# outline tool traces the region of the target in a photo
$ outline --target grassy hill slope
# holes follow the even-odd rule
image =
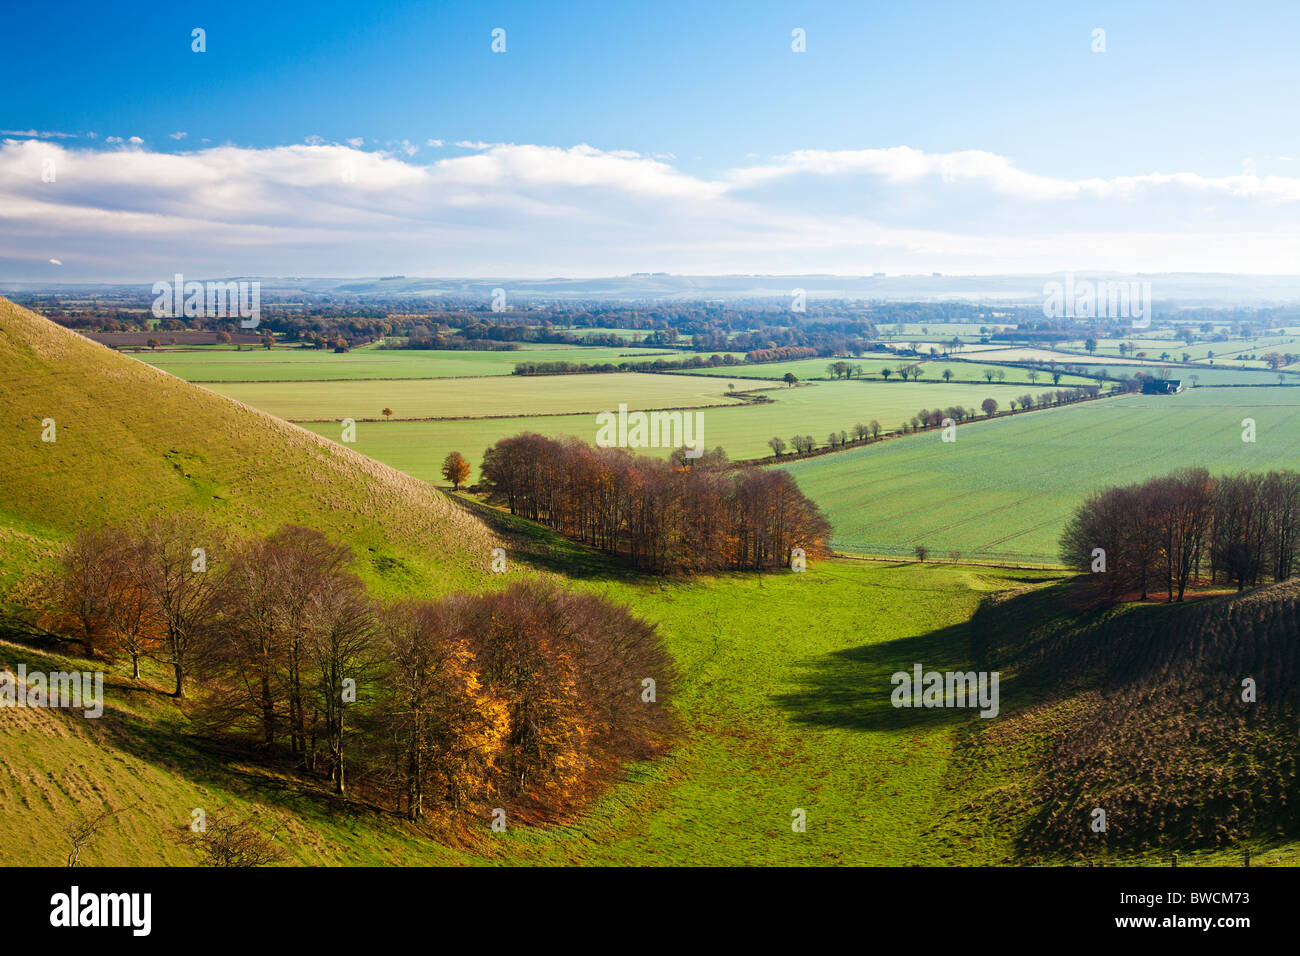
[[[6,412],[0,427],[0,588],[9,583],[55,542],[85,527],[182,510],[196,511],[231,529],[269,531],[286,522],[305,524],[350,544],[363,560],[362,572],[379,591],[442,591],[488,579],[494,535],[483,523],[431,486],[348,449],[103,347],[0,298],[0,405]],[[56,441],[42,442],[43,421],[53,419]]]
[[[955,754],[954,772],[968,782],[946,826],[1014,837],[1018,857],[1033,861],[1160,861],[1174,851],[1187,858],[1239,864],[1244,847],[1279,861],[1300,862],[1294,841],[1300,834],[1300,748],[1294,735],[1300,702],[1300,582],[1290,581],[1247,592],[1170,605],[1128,605],[1102,610],[1080,609],[1067,584],[990,600],[971,620],[976,659],[1002,673],[1003,717],[970,730]],[[1096,807],[1108,814],[1105,835],[1089,829]],[[1243,680],[1255,681],[1257,700],[1243,700]]]

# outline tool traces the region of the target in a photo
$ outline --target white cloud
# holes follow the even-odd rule
[[[44,139],[60,139],[77,138],[78,134],[58,131],[38,131],[34,129],[29,129],[25,130],[0,130],[0,135]],[[95,134],[91,133],[89,137],[93,138]]]
[[[174,140],[181,140],[185,139],[188,135],[186,131],[177,131],[170,134],[169,133],[169,137]]]
[[[1154,271],[1293,272],[1300,253],[1300,178],[1247,175],[1215,177],[1187,171],[1069,179],[1023,171],[1006,157],[975,150],[936,155],[904,146],[862,150],[804,150],[704,177],[683,172],[667,154],[523,144],[457,143],[473,152],[420,163],[410,159],[417,148],[405,139],[374,153],[314,137],[304,144],[254,150],[229,144],[180,153],[150,152],[138,137],[106,139],[122,149],[72,149],[38,138],[0,140],[0,274],[16,278],[14,263],[32,262],[30,250],[56,243],[97,278],[146,278],[156,272],[323,274],[597,275],[636,271],[717,272],[1019,272],[1082,268]],[[58,170],[57,189],[42,181],[41,171],[50,160]]]

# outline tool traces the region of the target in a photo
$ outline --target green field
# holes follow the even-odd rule
[[[496,837],[475,817],[414,827],[359,800],[334,797],[323,784],[205,746],[182,707],[162,693],[163,675],[151,662],[140,684],[126,679],[121,661],[109,669],[104,718],[90,722],[64,711],[14,710],[0,722],[0,864],[60,865],[67,847],[49,836],[107,805],[123,810],[82,857],[85,864],[180,864],[191,860],[172,837],[194,808],[260,808],[287,823],[284,840],[299,863],[388,865],[442,863],[907,863],[946,857],[934,820],[951,798],[947,759],[960,733],[960,721],[917,727],[901,720],[870,729],[839,718],[845,695],[862,695],[875,711],[889,698],[888,674],[923,652],[930,661],[967,661],[962,626],[981,598],[1010,578],[1007,572],[840,562],[815,563],[806,574],[723,575],[681,584],[641,579],[540,529],[463,503],[375,462],[102,349],[0,301],[0,396],[15,413],[0,434],[6,470],[0,488],[0,590],[47,563],[54,546],[80,528],[193,508],[232,530],[270,530],[287,521],[305,523],[353,545],[365,581],[384,598],[500,587],[518,575],[544,574],[605,595],[658,623],[684,678],[675,703],[684,734],[671,756],[630,770],[596,805],[564,826],[515,826]],[[55,671],[85,668],[89,662],[22,642],[0,627],[0,659]],[[510,574],[488,574],[488,550],[501,543],[513,557]],[[789,827],[795,807],[808,811],[808,833],[795,835]],[[1009,851],[1005,840],[977,848],[986,860],[1000,859]],[[56,443],[40,441],[41,421],[49,416],[59,423]],[[836,394],[830,383],[790,393]],[[969,848],[950,858],[969,861]]]
[[[1097,357],[1118,356],[1120,343],[1134,346],[1136,351],[1146,352],[1147,361],[1158,361],[1161,354],[1167,353],[1172,361],[1181,361],[1184,354],[1189,355],[1192,362],[1209,361],[1208,356],[1212,351],[1214,364],[1238,364],[1244,368],[1266,368],[1264,361],[1238,359],[1242,355],[1265,354],[1271,352],[1300,352],[1300,337],[1287,334],[1279,336],[1264,336],[1254,339],[1231,339],[1224,341],[1199,341],[1189,344],[1172,337],[1134,337],[1097,340]],[[1063,347],[1082,352],[1084,342],[1063,343]]]
[[[57,709],[13,709],[0,724],[0,865],[62,865],[69,826],[108,807],[119,810],[81,857],[85,865],[179,865],[195,861],[174,839],[194,808],[259,813],[285,825],[278,839],[294,863],[390,866],[430,864],[953,865],[1026,862],[1018,843],[1034,816],[1024,802],[1043,744],[1024,732],[1031,698],[1008,693],[1005,722],[982,722],[972,710],[900,711],[890,706],[891,673],[919,662],[934,669],[972,669],[983,634],[977,613],[986,598],[1005,594],[1022,616],[996,619],[992,629],[1035,646],[1024,622],[1073,628],[1057,594],[1037,592],[1061,575],[934,563],[821,560],[805,571],[703,576],[686,581],[645,578],[536,526],[454,496],[269,417],[105,351],[0,300],[0,397],[14,413],[0,432],[0,610],[10,610],[11,588],[48,563],[56,545],[79,529],[189,509],[232,531],[264,531],[297,521],[353,546],[359,573],[378,597],[397,598],[491,589],[533,574],[605,596],[656,624],[682,675],[672,699],[682,735],[668,756],[632,766],[593,804],[556,825],[513,819],[503,835],[487,829],[491,802],[413,825],[357,796],[335,797],[324,780],[292,773],[250,751],[208,744],[185,706],[166,696],[162,665],[147,660],[142,681],[129,681],[124,661],[92,663],[0,617],[0,661],[46,671],[106,668],[106,711],[98,721]],[[963,426],[937,465],[938,435],[921,435],[793,465],[847,467],[848,480],[822,501],[840,527],[842,510],[931,522],[930,506],[994,488],[1005,506],[982,515],[987,527],[1014,527],[1017,505],[1040,506],[1007,476],[1037,468],[1033,479],[1056,490],[1121,458],[1131,470],[1167,470],[1186,446],[1213,464],[1258,467],[1296,454],[1294,389],[1215,391],[1226,409],[1204,403],[1210,390],[1162,399],[1124,398]],[[785,410],[829,409],[855,395],[916,403],[958,400],[962,386],[839,383],[787,390]],[[1238,463],[1225,451],[1247,411],[1259,421],[1259,440]],[[1295,863],[1295,847],[1256,841],[1256,863]],[[508,574],[488,574],[487,551],[500,544],[512,557]],[[1188,862],[1229,863],[1239,849],[1185,854]],[[383,423],[358,429],[403,434],[432,423]],[[861,479],[896,454],[893,477]],[[58,421],[57,443],[38,438],[46,417]],[[726,415],[782,409],[776,405],[717,410]],[[1158,863],[1156,851],[1108,861]],[[1051,718],[1068,721],[1072,701],[1063,698]],[[806,812],[807,832],[790,828],[795,810]],[[800,476],[809,491],[830,472]],[[1029,594],[1052,611],[1018,602]]]
[[[883,432],[895,431],[921,409],[960,404],[975,409],[985,397],[993,396],[1003,406],[1026,391],[1025,387],[927,383],[923,381],[906,383],[822,382],[767,391],[773,402],[703,409],[703,436],[707,447],[722,446],[733,461],[771,456],[768,440],[777,435],[788,441],[795,434],[810,434],[820,446],[826,443],[830,430],[852,432],[855,423],[879,420]],[[565,416],[520,416],[508,418],[418,422],[364,422],[356,426],[356,442],[349,447],[426,481],[443,483],[438,469],[448,451],[461,451],[475,468],[470,481],[476,480],[483,451],[498,440],[528,430],[551,436],[572,435],[594,444],[597,428],[594,413]],[[303,423],[311,431],[336,441],[341,438],[341,426],[336,422]],[[726,388],[726,379],[698,379],[712,383],[719,401]],[[672,449],[647,448],[641,452],[666,457]],[[684,379],[688,376],[649,376],[664,379]],[[738,379],[741,388],[754,386]]]
[[[589,374],[380,381],[213,383],[212,390],[289,421],[310,421],[383,419],[382,409],[391,407],[394,419],[483,418],[495,416],[550,415],[617,410],[622,402],[633,408],[678,408],[740,403],[728,395],[725,383],[717,380],[643,373],[603,373]]]
[[[348,379],[412,379],[510,375],[518,362],[582,362],[597,364],[681,359],[691,354],[669,349],[558,346],[525,344],[509,351],[389,350],[368,346],[337,355],[331,351],[280,346],[272,349],[208,349],[201,351],[167,351],[130,353],[133,357],[192,382],[270,382],[329,381]]]
[[[898,382],[897,368],[914,365],[918,359],[902,356],[886,359],[873,356],[860,359],[847,358],[803,359],[792,361],[713,369],[688,370],[685,374],[738,378],[780,380],[788,372],[795,374],[799,380],[832,380],[827,366],[839,361],[862,367],[862,381],[883,381],[880,370],[887,368],[891,370],[890,382]],[[960,360],[921,359],[923,372],[919,382],[942,383],[944,370],[952,372],[952,380],[958,382],[985,382],[985,370],[1005,375],[1004,383],[1031,385],[1030,373],[1036,370],[1013,366],[999,365]],[[1060,386],[1096,384],[1093,379],[1074,375],[1062,375]],[[1047,371],[1037,370],[1037,384],[1030,387],[1054,387]]]
[[[1015,328],[1014,324],[990,323],[925,323],[894,322],[881,324],[877,327],[881,338],[887,340],[901,340],[924,339],[951,340],[953,336],[978,338],[981,334],[981,330]]]
[[[833,524],[833,545],[849,553],[908,555],[917,544],[926,544],[937,558],[957,549],[968,559],[1056,563],[1059,534],[1072,509],[1090,492],[1112,484],[1139,481],[1183,467],[1204,466],[1213,472],[1293,467],[1300,458],[1300,390],[1288,388],[1194,389],[1176,396],[1128,396],[958,426],[956,443],[942,443],[937,431],[789,464],[803,491],[821,505]],[[1256,420],[1257,442],[1243,443],[1241,421],[1248,416]]]

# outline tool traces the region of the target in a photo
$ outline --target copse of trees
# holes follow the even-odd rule
[[[1288,580],[1293,574],[1300,549],[1300,473],[1289,471],[1211,477],[1205,469],[1190,469],[1139,484],[1104,489],[1079,506],[1062,536],[1062,557],[1066,564],[1088,574],[1084,581],[1097,594],[1113,601],[1133,593],[1145,600],[1153,590],[1166,592],[1168,601],[1183,600],[1187,588],[1201,582],[1234,584],[1238,591],[1270,581]]]
[[[486,451],[480,473],[490,502],[507,506],[511,513],[536,521],[599,549],[628,559],[636,568],[653,573],[685,573],[732,569],[763,569],[788,565],[794,548],[802,548],[809,557],[825,554],[830,527],[814,503],[804,496],[788,473],[747,467],[731,472],[722,469],[726,456],[693,460],[676,455],[676,463],[636,456],[623,449],[593,448],[578,439],[551,439],[531,432],[502,440]]]
[[[187,712],[201,733],[294,763],[302,772],[328,779],[338,794],[354,787],[418,821],[430,805],[452,809],[503,795],[554,814],[586,799],[627,760],[642,760],[663,752],[674,730],[666,703],[676,677],[654,627],[597,596],[568,594],[533,580],[490,594],[380,605],[353,571],[351,550],[303,527],[286,527],[272,535],[223,542],[215,531],[183,517],[82,534],[65,549],[46,613],[100,657],[130,656],[137,679],[141,655],[174,669]],[[78,597],[85,582],[99,582],[89,601]],[[194,549],[205,552],[206,563],[195,564]]]

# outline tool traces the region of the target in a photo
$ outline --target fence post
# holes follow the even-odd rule
[[[1250,861],[1251,855],[1249,847],[1243,849],[1243,853],[1244,867],[1250,867]]]

